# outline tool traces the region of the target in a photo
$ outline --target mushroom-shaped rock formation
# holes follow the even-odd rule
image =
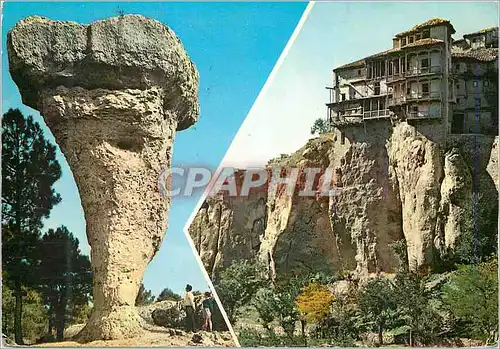
[[[20,91],[25,104],[40,111],[66,157],[77,184],[86,220],[87,237],[91,248],[94,306],[89,322],[79,335],[79,340],[116,339],[138,336],[142,331],[142,322],[133,305],[146,267],[159,248],[167,227],[167,216],[170,200],[161,196],[157,183],[162,169],[170,167],[172,146],[176,130],[186,129],[196,121],[199,113],[198,96],[199,77],[196,69],[173,31],[158,21],[136,15],[125,15],[83,25],[71,22],[55,21],[40,17],[29,17],[17,23],[9,33],[7,42],[10,72]]]

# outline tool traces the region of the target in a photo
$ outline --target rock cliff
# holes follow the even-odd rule
[[[176,131],[189,127],[198,119],[198,73],[179,40],[170,29],[158,21],[135,15],[126,15],[82,25],[72,22],[54,21],[36,16],[19,21],[8,34],[7,43],[10,72],[22,95],[23,103],[38,110],[53,133],[72,170],[79,192],[86,221],[86,231],[91,250],[91,260],[93,276],[93,309],[89,322],[79,335],[79,340],[86,341],[135,337],[142,333],[142,321],[133,305],[146,267],[158,250],[166,230],[170,199],[161,196],[157,187],[157,179],[162,169],[170,167],[172,147]]]
[[[351,127],[313,139],[295,153],[272,161],[269,166],[308,168],[331,168],[334,174],[332,181],[339,190],[336,195],[313,197],[281,195],[271,196],[259,190],[246,197],[233,197],[218,195],[207,199],[188,230],[207,270],[212,276],[235,260],[257,258],[266,263],[273,274],[295,274],[300,272],[350,270],[362,275],[380,271],[391,272],[398,264],[390,245],[395,241],[406,240],[409,264],[414,269],[433,265],[446,251],[453,250],[458,238],[468,230],[496,226],[495,221],[498,210],[498,137],[478,135],[459,135],[441,136],[440,129],[431,123],[412,125],[405,122],[394,125],[386,121],[376,121],[368,124],[366,129]]]

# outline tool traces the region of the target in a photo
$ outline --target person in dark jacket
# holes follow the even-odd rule
[[[212,315],[214,312],[214,300],[211,293],[209,292],[205,292],[204,296],[205,296],[204,300],[202,302],[202,309],[203,319],[204,323],[202,329],[208,331],[212,331]]]

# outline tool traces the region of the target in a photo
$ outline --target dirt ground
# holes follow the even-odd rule
[[[220,347],[231,347],[235,345],[230,332],[212,332],[198,331],[197,335],[185,333],[184,331],[172,330],[160,327],[156,327],[144,331],[144,333],[141,337],[119,340],[102,340],[85,343],[80,343],[73,341],[54,342],[35,345],[35,347],[182,347],[187,346]]]

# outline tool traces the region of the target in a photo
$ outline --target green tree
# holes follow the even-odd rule
[[[269,331],[270,329],[270,323],[275,319],[276,313],[276,309],[274,299],[275,294],[273,290],[267,287],[263,287],[256,292],[255,296],[252,301],[252,304],[257,311],[264,328]]]
[[[24,308],[22,318],[24,339],[33,344],[46,333],[47,313],[40,294],[34,290],[24,288],[26,295],[24,301]],[[6,285],[2,285],[2,333],[11,338],[14,334],[15,300],[12,290]]]
[[[61,169],[56,157],[55,146],[45,139],[42,131],[38,123],[34,122],[31,116],[25,118],[18,109],[10,109],[3,115],[2,144],[2,262],[3,270],[7,271],[7,277],[4,281],[13,289],[15,300],[15,340],[18,345],[23,343],[22,323],[23,297],[26,293],[23,288],[30,285],[34,260],[35,249],[42,225],[42,219],[48,217],[53,206],[60,202],[61,198],[51,186],[61,177]]]
[[[321,118],[319,118],[315,120],[311,128],[311,133],[312,135],[319,134],[317,135],[323,134],[328,132],[329,130],[328,122],[325,120]]]
[[[169,288],[164,288],[158,296],[156,300],[156,302],[164,301],[168,300],[175,301],[180,301],[182,298],[182,296],[176,293]]]
[[[394,281],[394,298],[397,305],[397,310],[400,317],[409,328],[409,336],[410,346],[414,346],[415,339],[421,337],[427,321],[435,317],[429,304],[430,294],[425,285],[425,281],[423,277],[417,273],[406,270],[401,270],[396,273]]]
[[[71,302],[69,308],[68,325],[81,324],[85,324],[89,320],[92,308],[89,304],[90,303],[80,304],[75,304]]]
[[[238,310],[241,306],[248,305],[258,289],[262,287],[265,283],[264,274],[265,276],[265,270],[262,265],[243,260],[235,262],[221,272],[214,280],[214,285],[217,293],[223,305],[223,307],[231,323],[235,324],[237,320]]]
[[[443,300],[448,306],[450,310],[455,316],[468,322],[470,326],[472,336],[484,340],[490,345],[498,340],[498,267],[497,258],[493,260],[476,265],[461,266],[445,286],[443,290]]]
[[[360,317],[357,307],[356,298],[349,290],[347,293],[341,292],[334,292],[334,300],[331,309],[331,313],[321,321],[315,332],[319,337],[331,339],[335,345],[342,346],[354,346],[354,341],[359,337],[360,329]]]
[[[293,337],[295,330],[296,324],[300,318],[300,312],[295,301],[298,294],[290,292],[286,289],[277,292],[275,297],[276,311],[278,315],[278,320],[280,325],[283,329],[286,334],[289,338]]]
[[[378,333],[378,341],[381,346],[383,343],[383,331],[386,327],[386,325],[395,315],[396,302],[395,302],[393,290],[391,282],[388,279],[378,276],[377,277],[368,281],[361,289],[358,296],[358,301],[360,310],[363,317],[375,326]]]
[[[154,303],[155,299],[154,294],[153,296],[151,290],[146,290],[143,283],[141,283],[135,302],[135,306],[145,306]]]
[[[68,231],[66,227],[62,226],[55,230],[51,229],[43,236],[38,248],[39,260],[40,260],[37,270],[38,284],[38,288],[42,295],[48,308],[49,314],[49,333],[55,326],[57,333],[57,340],[62,340],[70,304],[74,306],[88,304],[92,290],[91,268],[89,258],[81,254],[79,247],[79,241]]]

